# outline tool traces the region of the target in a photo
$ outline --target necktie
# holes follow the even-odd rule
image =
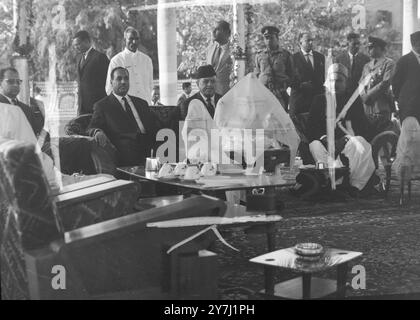
[[[79,69],[83,69],[82,68],[84,64],[85,58],[84,59],[84,55],[83,53],[79,63]]]
[[[84,64],[85,65],[87,58],[87,54],[85,53],[83,53],[82,56],[80,63],[80,68],[83,68]]]
[[[215,51],[213,58],[212,65],[215,67],[217,67],[219,63],[220,58],[222,49],[221,46],[218,46]]]
[[[305,54],[306,60],[308,64],[311,68],[312,70],[313,68],[313,67],[312,63],[310,59],[310,54],[308,53],[309,54]]]
[[[124,96],[122,99],[125,112],[130,120],[136,127],[139,131],[141,131],[134,116],[130,106],[129,105],[127,100]]]
[[[353,75],[355,67],[355,57],[353,54],[351,57],[351,75]]]
[[[207,101],[208,110],[212,118],[214,117],[214,107],[211,101],[211,97],[207,97],[206,103]]]

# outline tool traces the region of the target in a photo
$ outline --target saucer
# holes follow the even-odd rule
[[[174,175],[172,176],[160,177],[156,177],[160,180],[169,180],[178,179],[178,177]]]
[[[244,169],[236,168],[231,168],[227,169],[224,169],[220,170],[220,173],[223,174],[241,174],[245,173],[245,170]]]

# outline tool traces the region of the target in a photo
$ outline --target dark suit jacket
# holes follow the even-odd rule
[[[18,100],[18,106],[21,108],[29,122],[36,136],[40,133],[42,129],[44,124],[44,120],[40,111],[36,112],[30,107],[27,105],[23,103]],[[9,100],[4,96],[5,95],[0,94],[0,101],[1,103],[10,104]]]
[[[92,113],[94,103],[106,96],[105,87],[109,62],[109,60],[106,55],[92,48],[92,49],[89,53],[85,63],[82,63],[82,56],[79,57],[78,68],[78,77],[79,89],[78,100],[79,104],[78,115]]]
[[[295,70],[295,77],[292,82],[291,88],[290,105],[290,111],[291,115],[309,112],[313,97],[324,92],[325,70],[325,57],[320,53],[313,50],[314,65],[313,69],[309,66],[302,52],[300,50],[293,55],[293,59]],[[301,85],[305,82],[310,82],[310,86],[305,87]]]
[[[407,116],[413,116],[417,118],[420,123],[420,65],[416,57],[412,51],[399,59],[396,65],[395,72],[392,81],[392,87],[395,98],[398,102],[400,113],[400,118],[402,122]]]
[[[207,64],[212,65],[216,73],[216,78],[215,89],[218,94],[223,95],[230,89],[230,76],[232,72],[232,68],[233,62],[231,56],[231,51],[229,46],[222,54],[220,58],[218,63],[213,64],[213,58],[215,53],[218,46],[217,42],[213,42],[207,49],[206,60]]]
[[[207,102],[205,101],[199,91],[197,93],[191,96],[191,97],[184,101],[182,105],[181,106],[181,119],[184,120],[188,113],[188,107],[190,102],[194,99],[198,99],[203,102],[208,111],[212,117],[213,119],[214,115],[214,111],[209,110],[209,109],[207,106]],[[221,97],[222,96],[216,93],[215,94],[215,103],[214,108],[216,108],[217,103]]]
[[[347,84],[348,92],[353,93],[358,86],[359,81],[362,75],[363,69],[366,63],[370,62],[370,58],[366,55],[360,52],[356,56],[354,59],[354,63],[353,68],[350,64],[350,56],[347,50],[336,57],[335,62],[343,64],[347,68],[349,72],[349,79]]]
[[[94,110],[91,122],[87,133],[92,137],[97,129],[101,129],[117,149],[117,166],[123,166],[144,165],[145,158],[150,155],[150,151],[156,145],[156,117],[150,110],[147,102],[137,97],[129,96],[132,101],[145,128],[146,134],[141,134],[137,125],[131,121],[123,109],[117,98],[112,93],[94,104]]]

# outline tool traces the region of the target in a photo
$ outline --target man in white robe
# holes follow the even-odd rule
[[[124,50],[116,55],[112,58],[109,65],[105,89],[108,96],[112,92],[111,79],[111,71],[118,67],[124,67],[129,71],[130,79],[130,88],[128,94],[142,99],[146,101],[150,101],[152,95],[153,85],[153,66],[151,58],[138,50],[139,40],[139,35],[137,30],[129,26],[124,32],[125,46]]]

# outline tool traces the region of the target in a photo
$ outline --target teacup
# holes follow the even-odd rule
[[[148,171],[158,171],[160,168],[161,164],[159,160],[159,158],[154,158],[148,157],[147,159],[146,157],[145,170]]]
[[[197,166],[188,166],[185,172],[184,179],[187,180],[195,180],[200,178],[200,172]]]
[[[174,174],[179,176],[184,175],[188,167],[187,163],[181,162],[177,164],[174,170]]]
[[[174,170],[172,166],[168,163],[165,163],[161,168],[159,171],[158,176],[160,178],[169,178],[174,176]]]
[[[216,173],[217,169],[215,164],[208,162],[206,163],[204,163],[201,169],[201,174],[205,176],[214,176]]]

